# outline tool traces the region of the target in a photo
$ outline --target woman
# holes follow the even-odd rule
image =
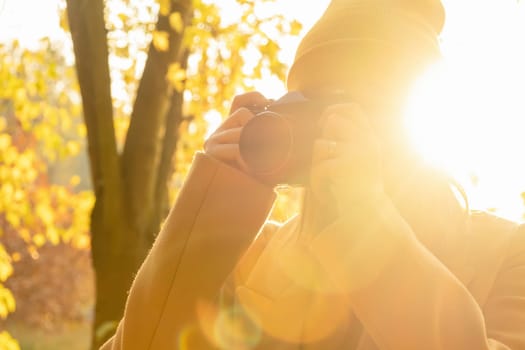
[[[288,78],[288,89],[302,91],[315,99],[343,90],[353,102],[329,106],[319,118],[320,137],[314,143],[311,169],[305,205],[300,215],[281,226],[266,221],[275,196],[272,187],[257,180],[240,156],[238,143],[242,127],[255,116],[246,106],[264,107],[270,102],[257,92],[239,96],[232,103],[231,115],[207,141],[204,153],[197,153],[191,171],[171,213],[132,286],[124,316],[115,335],[102,349],[113,349],[383,349],[525,349],[525,230],[514,224],[482,213],[469,213],[460,205],[446,180],[427,167],[410,151],[403,133],[401,115],[411,81],[439,55],[437,39],[445,18],[440,1],[333,0],[326,12],[303,40]]]

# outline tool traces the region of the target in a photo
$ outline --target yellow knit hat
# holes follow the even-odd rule
[[[445,17],[443,6],[439,0],[332,0],[325,13],[303,39],[297,51],[294,63],[289,71],[287,84],[289,90],[312,91],[342,90],[359,88],[368,89],[385,98],[397,96],[397,90],[403,89],[430,63],[440,57],[438,38],[443,26]]]

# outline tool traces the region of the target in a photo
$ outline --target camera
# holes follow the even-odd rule
[[[243,160],[247,165],[251,174],[261,182],[272,185],[278,185],[283,184],[304,186],[308,184],[314,140],[319,137],[321,131],[318,122],[323,112],[329,105],[350,102],[344,92],[335,92],[328,94],[308,94],[304,92],[292,91],[261,109],[247,107],[256,115],[242,129],[239,143],[240,153]]]

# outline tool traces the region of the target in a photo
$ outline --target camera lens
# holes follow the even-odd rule
[[[265,111],[260,113],[249,121],[243,128],[239,142],[240,152],[244,161],[255,174],[268,175],[279,172],[286,166],[290,158],[293,144],[293,139],[291,127],[287,119],[274,112],[269,111]]]

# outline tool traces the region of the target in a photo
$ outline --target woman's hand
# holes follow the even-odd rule
[[[229,116],[219,127],[206,141],[204,145],[205,153],[223,162],[233,166],[247,173],[248,169],[241,157],[239,149],[239,141],[242,128],[254,115],[248,107],[263,108],[270,102],[261,94],[257,92],[250,92],[245,94],[239,95],[234,98],[230,111]]]
[[[334,201],[340,214],[354,208],[373,203],[380,199],[385,198],[381,168],[380,144],[372,128],[366,115],[359,105],[351,103],[330,106],[323,114],[320,120],[321,134],[320,138],[315,141],[310,184],[314,196],[322,203],[328,204]]]

